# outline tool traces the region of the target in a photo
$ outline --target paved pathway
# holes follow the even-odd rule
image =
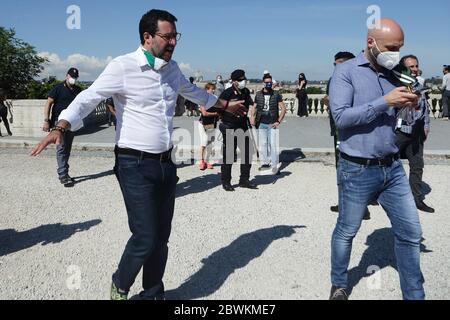
[[[336,181],[332,157],[324,157],[321,162],[285,163],[280,177],[254,177],[260,190],[252,191],[238,189],[235,193],[226,193],[220,188],[219,168],[202,173],[192,166],[181,166],[178,173],[180,178],[165,282],[169,299],[328,299],[330,285],[330,238],[337,216],[328,210],[336,201]],[[129,235],[125,209],[118,185],[112,173],[113,159],[111,152],[75,152],[71,159],[71,172],[78,182],[74,188],[64,189],[56,179],[54,151],[49,150],[37,159],[30,158],[25,149],[0,149],[0,286],[0,299],[108,299],[110,280]],[[354,288],[351,299],[401,299],[393,249],[393,238],[389,222],[381,208],[371,207],[373,219],[364,223],[355,241],[350,268],[350,278]],[[433,164],[426,167],[424,178],[430,192],[426,200],[437,209],[436,214],[421,214],[424,236],[422,251],[422,264],[428,299],[447,299],[450,295],[450,221],[448,196],[450,192],[450,168],[448,161],[437,165]],[[367,272],[372,265],[381,270],[370,277]],[[138,293],[141,281],[139,276],[131,294]],[[239,172],[234,171],[235,183]]]

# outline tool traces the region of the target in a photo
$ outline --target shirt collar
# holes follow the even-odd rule
[[[365,66],[370,65],[370,63],[368,59],[367,59],[365,55],[365,51],[364,50],[357,56],[356,61],[358,66]]]
[[[368,67],[375,71],[377,73],[382,75],[387,78],[391,76],[392,76],[393,72],[385,68],[381,68],[381,71],[377,71],[371,64],[367,58],[365,54],[365,50],[363,50],[356,58],[357,65],[360,66]]]
[[[148,62],[146,57],[143,51],[142,45],[141,47],[140,45],[136,52],[138,60],[138,63],[140,67],[143,67],[148,66]]]

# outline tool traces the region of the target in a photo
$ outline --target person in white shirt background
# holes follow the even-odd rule
[[[142,16],[139,26],[141,45],[135,52],[117,58],[112,61],[90,88],[81,93],[60,116],[58,124],[52,130],[31,152],[31,156],[37,156],[50,144],[59,144],[62,136],[66,131],[76,131],[82,127],[82,119],[90,114],[102,99],[113,97],[117,113],[116,156],[115,172],[123,195],[127,211],[129,225],[132,235],[127,244],[117,269],[112,278],[111,300],[127,300],[129,291],[139,272],[143,269],[143,290],[138,297],[142,299],[164,299],[164,285],[162,281],[168,256],[168,241],[170,234],[174,209],[176,185],[178,181],[176,168],[171,155],[172,145],[173,119],[178,94],[206,108],[215,107],[221,111],[244,116],[243,101],[224,101],[190,83],[184,76],[172,56],[181,34],[177,33],[176,25],[177,19],[167,11],[153,9]]]
[[[449,108],[450,104],[450,66],[446,65],[448,66],[444,66],[443,74],[444,72],[443,82],[441,88],[442,92],[443,108],[443,118],[448,117],[448,120],[450,120],[450,112]]]

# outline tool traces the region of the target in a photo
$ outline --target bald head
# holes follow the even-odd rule
[[[380,22],[379,26],[375,26],[374,28],[369,29],[368,38],[371,37],[381,41],[386,40],[391,41],[395,40],[403,42],[404,38],[404,33],[401,27],[397,22],[392,19],[386,18],[382,18]]]
[[[404,44],[404,33],[402,28],[397,22],[392,19],[384,18],[380,20],[379,25],[373,28],[369,29],[367,40],[367,52],[371,54],[367,56],[374,65],[376,65],[376,58],[380,53],[388,51],[395,52],[399,52]]]

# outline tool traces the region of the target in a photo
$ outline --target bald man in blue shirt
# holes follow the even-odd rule
[[[420,300],[425,298],[422,273],[420,267],[420,247],[422,232],[418,214],[407,176],[399,159],[395,129],[397,108],[409,107],[414,108],[418,105],[418,96],[410,93],[400,82],[391,71],[400,62],[400,49],[404,44],[404,34],[402,28],[392,19],[381,19],[379,28],[370,29],[367,38],[367,48],[355,58],[337,66],[330,85],[330,101],[332,114],[340,134],[340,158],[338,166],[339,216],[332,240],[331,271],[332,288],[330,300],[348,300],[348,267],[350,259],[353,239],[359,230],[367,205],[374,199],[378,199],[390,219],[395,237],[395,250],[403,298],[407,300]]]

